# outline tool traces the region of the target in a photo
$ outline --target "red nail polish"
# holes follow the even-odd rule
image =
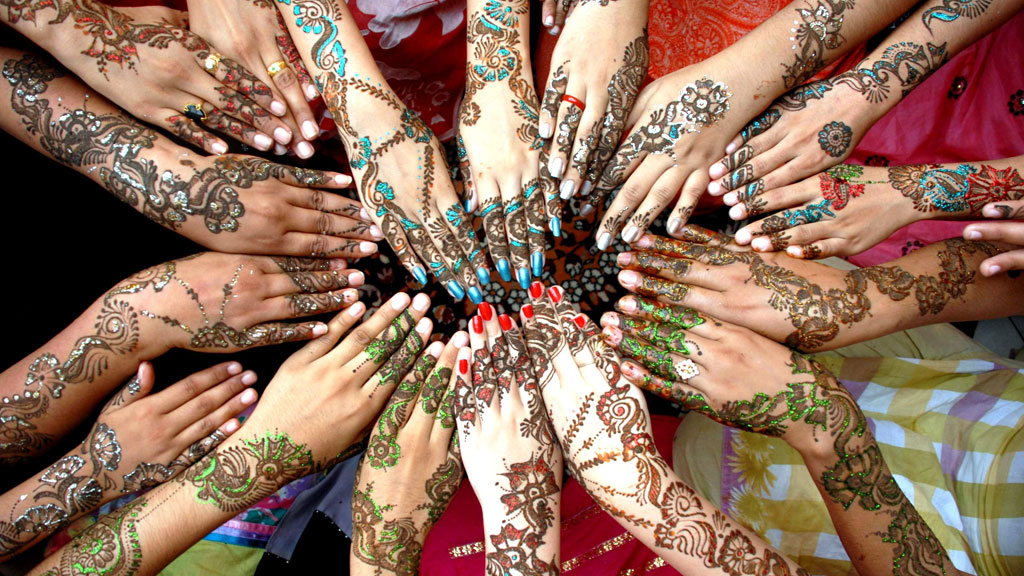
[[[493,308],[486,302],[481,302],[479,306],[479,311],[481,315],[485,321],[490,321],[493,316]]]
[[[548,293],[551,300],[555,303],[559,303],[562,298],[562,290],[557,286],[553,286],[548,289]]]
[[[529,304],[522,306],[521,311],[523,315],[527,319],[532,319],[534,314],[533,312],[532,305]]]
[[[483,334],[483,319],[478,315],[473,317],[471,321],[471,326],[474,333],[479,334]]]
[[[535,299],[540,298],[543,293],[544,289],[543,285],[540,281],[536,281],[531,284],[529,291],[531,297]]]
[[[509,316],[505,314],[501,314],[499,317],[499,322],[501,327],[504,331],[508,331],[512,329],[512,322]]]
[[[468,360],[464,359],[460,359],[459,362],[459,370],[460,374],[465,375],[468,373]]]
[[[587,322],[587,317],[582,314],[578,314],[572,321],[581,329],[585,329]]]

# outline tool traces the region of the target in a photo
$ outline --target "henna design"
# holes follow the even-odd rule
[[[682,302],[689,290],[688,286],[682,283],[663,279],[655,276],[643,275],[641,278],[641,283],[634,288],[638,295],[654,299],[662,297],[672,302],[678,303]]]
[[[849,126],[842,122],[838,121],[834,121],[824,126],[818,134],[818,139],[821,149],[830,156],[838,158],[843,156],[849,148],[852,142],[853,131]]]
[[[823,198],[831,202],[831,208],[837,211],[844,209],[851,199],[861,196],[865,191],[866,185],[886,183],[886,181],[863,180],[859,179],[863,176],[863,167],[858,165],[844,165],[835,166],[824,172],[819,174],[820,188]]]
[[[599,141],[589,168],[588,180],[595,183],[601,178],[601,188],[613,188],[615,186],[604,182],[605,167],[615,154],[622,136],[627,118],[648,70],[650,60],[647,30],[645,26],[642,34],[627,45],[622,57],[622,65],[613,75],[607,88],[609,97],[608,108],[600,134]]]
[[[825,66],[825,51],[839,49],[847,39],[840,34],[846,10],[853,10],[854,1],[850,0],[808,0],[805,8],[796,8],[798,18],[794,20],[792,41],[796,55],[793,64],[783,64],[785,71],[783,75],[784,84],[787,89],[793,88],[801,84]]]
[[[767,234],[777,233],[798,226],[818,222],[827,218],[835,218],[835,214],[831,208],[832,200],[824,199],[815,204],[808,204],[803,208],[786,210],[780,214],[773,215],[763,220],[761,231]]]
[[[59,570],[50,570],[45,574],[60,575],[83,576],[89,574],[105,574],[130,576],[140,569],[143,559],[143,552],[136,524],[148,503],[147,496],[141,496],[123,507],[108,514],[100,516],[96,523],[66,545],[60,551]]]
[[[982,207],[989,202],[1004,200],[1017,200],[1024,197],[1024,181],[1013,167],[1000,170],[984,165],[978,167],[967,164],[961,164],[953,168],[936,165],[918,165],[894,167],[889,167],[889,182],[906,197],[914,201],[915,209],[922,212],[937,210],[944,212],[962,212],[979,215]]]
[[[934,20],[939,20],[943,22],[953,22],[962,16],[969,20],[977,17],[984,13],[990,6],[992,0],[943,0],[942,5],[933,7],[926,10],[922,16],[922,20],[929,32],[932,32],[931,25]]]
[[[768,202],[761,197],[766,192],[763,181],[764,180],[760,179],[747,185],[738,195],[741,202],[746,206],[748,213],[748,217],[753,217],[764,213]]]
[[[365,564],[376,567],[378,573],[389,572],[401,576],[414,576],[419,574],[420,558],[424,549],[418,539],[419,532],[413,520],[407,517],[390,520],[384,520],[384,513],[390,511],[394,506],[377,504],[373,497],[373,482],[370,482],[363,491],[358,486],[354,488],[352,502],[353,526],[353,542],[352,553]],[[378,526],[380,530],[380,537],[376,536]]]
[[[751,139],[765,132],[781,118],[781,114],[776,108],[771,108],[746,125],[741,131],[740,136],[743,143],[747,142]]]
[[[377,421],[376,430],[368,445],[366,453],[367,463],[376,470],[395,467],[401,455],[400,446],[397,441],[400,429],[408,419],[409,411],[415,408],[414,400],[419,394],[421,387],[436,364],[437,359],[429,354],[423,354],[415,363],[412,369],[407,374],[400,372],[401,368],[406,368],[404,357],[394,361],[397,368],[389,368],[390,361],[380,370],[382,386],[384,382],[396,379],[399,375],[404,374],[404,379],[399,383]],[[418,345],[413,353],[414,354],[420,350]],[[402,348],[395,356],[402,355]]]
[[[872,62],[870,68],[860,68],[846,72],[826,81],[830,87],[843,84],[865,97],[870,103],[881,103],[887,99],[891,88],[890,84],[895,78],[903,98],[949,59],[945,42],[939,47],[929,42],[924,46],[911,42],[898,42],[887,47],[878,60]]]

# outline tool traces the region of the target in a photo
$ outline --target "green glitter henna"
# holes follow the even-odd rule
[[[619,316],[620,329],[645,339],[658,348],[684,355],[690,355],[690,350],[686,343],[687,332],[685,328],[678,328],[672,324],[661,324],[638,319],[627,316]]]
[[[655,374],[665,378],[674,378],[674,363],[670,353],[649,344],[628,336],[623,336],[618,348],[624,355],[641,363]]]
[[[636,300],[639,310],[649,315],[656,321],[660,323],[673,325],[683,329],[690,329],[705,323],[705,319],[701,316],[699,312],[691,308],[669,305],[654,301],[641,298],[636,298]]]

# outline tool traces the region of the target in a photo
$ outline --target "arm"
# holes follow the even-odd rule
[[[0,49],[4,82],[0,83],[0,96],[12,105],[0,108],[0,127],[41,153],[83,174],[153,221],[211,248],[225,252],[362,257],[376,250],[371,241],[383,237],[360,212],[359,203],[314,188],[339,188],[351,182],[348,175],[291,167],[248,156],[201,157],[190,152],[132,118],[49,60],[19,51]]]

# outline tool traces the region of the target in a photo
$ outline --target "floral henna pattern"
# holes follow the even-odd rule
[[[1012,167],[997,169],[987,165],[960,164],[954,167],[937,165],[918,165],[890,167],[888,173],[891,186],[914,202],[915,209],[921,212],[939,211],[949,213],[963,213],[978,215],[985,204],[1000,201],[1024,199],[1024,178]]]
[[[805,2],[805,6],[796,8],[797,17],[794,21],[792,39],[794,43],[793,48],[796,54],[792,64],[782,64],[785,69],[783,80],[787,89],[800,85],[825,66],[825,51],[839,49],[847,40],[841,33],[843,21],[847,10],[852,10],[854,5],[853,0],[810,0]]]
[[[953,22],[961,17],[968,19],[972,19],[981,15],[990,7],[992,0],[943,0],[941,5],[932,7],[925,11],[922,17],[922,21],[927,28],[932,32],[932,24],[934,20],[938,20],[942,22]]]
[[[834,121],[824,126],[822,130],[818,132],[818,141],[821,148],[827,154],[832,157],[838,158],[844,156],[848,150],[852,142],[853,132],[849,126],[839,121]]]

